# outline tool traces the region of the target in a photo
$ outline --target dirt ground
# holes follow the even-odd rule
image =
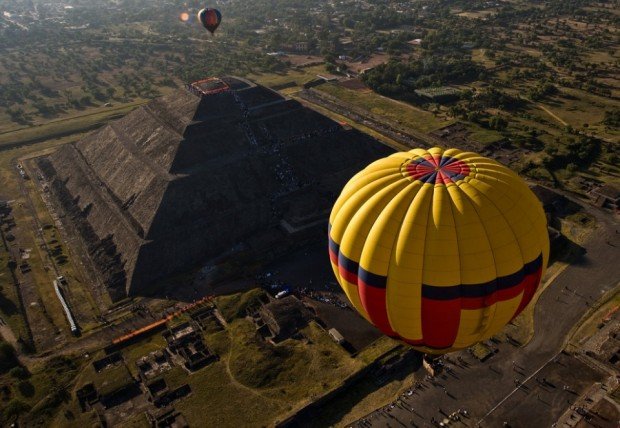
[[[366,59],[359,61],[353,62],[347,61],[345,62],[349,70],[358,73],[362,72],[364,70],[376,67],[376,66],[387,62],[389,58],[389,55],[382,53],[376,53]]]
[[[335,328],[339,331],[355,351],[360,351],[383,335],[382,333],[361,317],[352,309],[348,308],[344,309],[330,304],[305,298],[304,300],[315,308],[317,315],[326,325],[328,329]]]
[[[338,82],[338,85],[348,89],[360,91],[366,91],[370,92],[372,90],[366,86],[361,80],[360,78],[353,78],[355,79],[351,79]]]
[[[611,402],[606,399],[602,399],[592,410],[589,415],[593,418],[589,421],[583,419],[574,427],[579,428],[588,428],[592,427],[605,428],[617,428],[620,420],[620,406],[616,403]]]
[[[514,427],[528,427],[549,426],[568,409],[589,386],[606,376],[573,356],[562,353],[565,340],[582,317],[599,298],[617,286],[619,235],[615,233],[617,221],[607,213],[586,206],[587,213],[597,218],[598,229],[583,245],[586,251],[582,257],[563,271],[539,298],[534,311],[535,333],[531,341],[520,348],[509,342],[490,343],[498,352],[484,363],[465,352],[450,355],[450,372],[429,385],[426,381],[421,390],[407,399],[405,408],[396,407],[388,414],[378,411],[369,416],[373,425],[384,427],[386,423],[414,421],[417,426],[429,426],[433,419],[442,418],[459,409],[467,409],[470,415],[465,422],[469,427],[476,423],[483,427],[498,427],[505,422]]]
[[[293,66],[301,66],[312,63],[321,62],[325,60],[320,56],[304,55],[288,54],[282,57],[282,60],[290,62]]]
[[[505,421],[509,421],[510,427],[550,426],[565,409],[574,403],[577,399],[592,383],[602,380],[602,374],[575,358],[560,354],[556,361],[548,364],[534,377],[522,386],[521,390],[516,393],[521,397],[512,401],[512,405],[504,411],[490,416],[485,422],[485,426],[500,426]]]

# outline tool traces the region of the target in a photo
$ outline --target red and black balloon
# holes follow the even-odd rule
[[[202,25],[213,35],[216,30],[219,26],[221,22],[222,16],[220,12],[216,9],[210,8],[204,8],[199,11],[197,16]]]

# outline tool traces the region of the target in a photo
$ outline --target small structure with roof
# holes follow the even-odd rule
[[[189,427],[188,423],[183,415],[173,407],[169,406],[158,410],[153,412],[147,412],[147,417],[152,427],[157,428],[172,427],[181,428],[185,428]]]
[[[337,344],[342,345],[345,343],[345,340],[341,333],[335,328],[332,328],[328,330],[329,337],[330,336]]]
[[[194,371],[205,366],[212,361],[217,360],[217,355],[212,354],[204,342],[199,330],[194,323],[187,322],[170,329],[163,333],[163,337],[167,341],[170,352],[178,355],[183,359],[185,368],[190,371]]]
[[[147,382],[148,380],[156,377],[172,368],[172,364],[170,360],[169,355],[165,350],[156,350],[140,358],[135,362],[138,369],[139,375],[143,382]]]
[[[296,337],[300,329],[308,325],[309,321],[313,318],[311,313],[297,297],[291,295],[272,301],[259,307],[252,317],[256,325],[258,332],[267,340],[275,344],[287,339]]]
[[[607,184],[595,189],[591,192],[595,205],[600,207],[609,208],[613,210],[618,210],[620,207],[620,188],[612,184]]]

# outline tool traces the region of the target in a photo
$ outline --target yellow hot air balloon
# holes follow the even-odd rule
[[[451,149],[432,148],[396,153],[371,164],[352,178],[343,189],[331,212],[329,230],[329,253],[335,275],[352,304],[364,317],[386,334],[402,341],[425,353],[440,354],[465,348],[496,334],[530,302],[546,269],[549,253],[549,244],[545,214],[541,204],[522,179],[504,165],[474,153]]]

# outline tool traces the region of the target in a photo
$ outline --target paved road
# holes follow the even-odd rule
[[[582,318],[589,308],[601,295],[617,286],[620,278],[620,224],[608,213],[588,207],[587,211],[598,219],[597,229],[584,246],[586,253],[579,262],[570,266],[562,272],[540,297],[535,312],[534,319],[536,331],[534,337],[526,346],[519,348],[507,343],[497,344],[498,353],[484,363],[480,363],[466,352],[451,355],[450,359],[456,364],[449,364],[454,370],[453,375],[443,375],[435,387],[424,381],[425,387],[407,399],[403,407],[396,406],[388,413],[375,413],[369,420],[373,426],[433,426],[431,419],[442,421],[449,414],[461,408],[469,410],[470,416],[464,423],[469,426],[501,426],[513,409],[520,406],[528,392],[538,388],[536,378],[554,371],[554,365],[559,369],[564,366],[554,362],[564,346],[564,342],[575,324]],[[561,402],[547,408],[545,417],[550,421],[556,420],[568,406],[563,397]],[[529,381],[526,388],[515,390],[515,379],[522,383]],[[574,391],[579,393],[590,385],[576,385]],[[512,427],[519,426],[518,421],[511,420]],[[589,376],[593,381],[597,377],[593,371]],[[520,416],[527,419],[527,412],[523,410]],[[462,357],[464,364],[457,363],[457,357]],[[584,365],[573,358],[571,363]],[[547,426],[541,421],[539,426]]]

